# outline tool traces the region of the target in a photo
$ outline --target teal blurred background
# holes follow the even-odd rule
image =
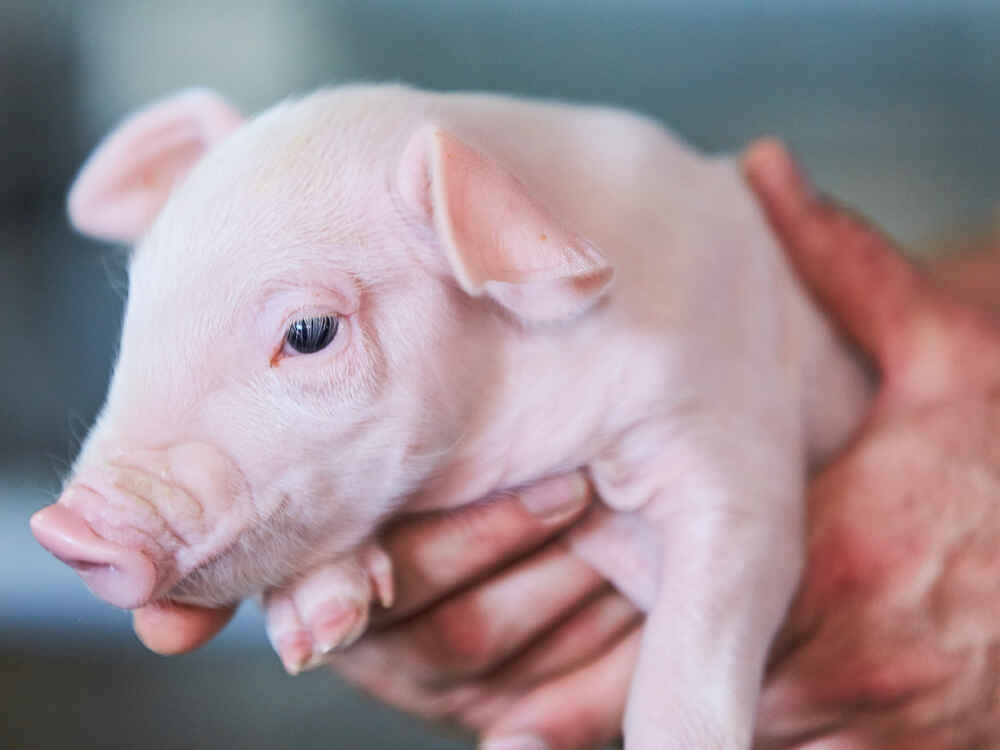
[[[250,113],[293,93],[341,81],[394,79],[436,88],[486,89],[617,104],[651,113],[704,150],[736,150],[758,135],[776,132],[791,142],[823,187],[870,213],[917,252],[988,224],[1000,191],[1000,4],[993,1],[851,0],[742,2],[734,0],[362,0],[125,1],[0,0],[0,445],[0,748],[189,748],[464,747],[468,742],[374,706],[325,674],[286,679],[265,642],[259,617],[249,606],[218,641],[199,653],[166,661],[144,652],[132,636],[127,617],[92,599],[72,573],[35,546],[26,526],[29,513],[52,499],[80,440],[100,405],[114,355],[126,280],[122,252],[75,237],[65,223],[63,204],[66,187],[90,148],[126,113],[172,90],[195,84],[217,88]]]

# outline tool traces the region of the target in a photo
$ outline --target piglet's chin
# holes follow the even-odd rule
[[[156,569],[151,560],[138,550],[130,549],[102,538],[73,510],[57,503],[35,513],[31,519],[31,527],[36,540],[56,557],[74,569],[93,593],[110,604],[125,609],[135,609],[149,602],[157,585]]]

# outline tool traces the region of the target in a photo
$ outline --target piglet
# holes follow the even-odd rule
[[[363,632],[371,601],[392,602],[391,562],[372,539],[380,524],[398,514],[456,507],[496,491],[584,467],[605,505],[570,536],[571,547],[649,613],[626,716],[626,745],[632,750],[748,747],[766,653],[801,573],[803,482],[809,468],[840,446],[860,419],[870,393],[867,379],[793,278],[731,159],[702,157],[647,118],[611,109],[474,94],[438,94],[396,86],[352,86],[282,103],[248,122],[213,93],[191,90],[159,102],[120,125],[86,163],[69,196],[71,221],[87,235],[135,244],[121,349],[106,402],[59,500],[31,519],[37,540],[78,572],[96,596],[125,609],[162,599],[221,606],[263,592],[270,636],[290,672],[309,667]]]

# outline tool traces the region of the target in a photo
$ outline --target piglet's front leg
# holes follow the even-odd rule
[[[660,561],[653,581],[643,642],[626,712],[625,741],[626,750],[746,750],[750,745],[758,696],[768,649],[794,591],[802,560],[801,504],[802,486],[799,452],[770,436],[749,431],[740,435],[730,429],[711,431],[670,443],[667,451],[637,463],[635,453],[592,466],[595,483],[608,505],[650,526],[657,550],[642,557]],[[616,545],[604,545],[600,552],[602,571],[616,578],[614,567],[635,557],[617,554]]]
[[[376,599],[384,607],[391,606],[394,594],[391,560],[383,549],[374,542],[366,545],[350,556],[322,565],[282,588],[269,591],[263,599],[268,635],[287,672],[294,675],[322,664],[335,649],[348,646],[363,634],[368,624],[370,604]]]

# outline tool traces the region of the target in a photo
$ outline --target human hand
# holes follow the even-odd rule
[[[638,641],[641,613],[563,546],[558,536],[586,513],[593,492],[579,474],[550,480],[474,506],[442,514],[404,520],[387,530],[380,541],[395,561],[397,600],[390,611],[373,611],[371,629],[355,646],[333,657],[333,668],[380,700],[423,717],[451,721],[493,738],[531,749],[527,735],[543,739],[550,750],[577,750],[597,746],[621,734],[621,717]],[[233,610],[212,610],[164,603],[135,611],[135,630],[146,645],[158,653],[182,653],[206,643],[228,622]]]
[[[210,608],[161,601],[133,610],[133,627],[140,641],[153,652],[163,655],[173,655],[192,651],[207,643],[225,627],[235,614],[236,607]]]
[[[987,314],[1000,322],[1000,210],[998,210],[996,227],[991,233],[981,234],[963,243],[947,248],[947,254],[932,261],[928,269],[935,280],[961,298],[963,302],[977,305]]]
[[[335,655],[331,663],[340,674],[383,701],[421,717],[452,722],[481,735],[482,747],[500,750],[578,750],[599,746],[619,735],[643,615],[600,576],[568,551],[558,534],[583,516],[583,509],[592,499],[590,487],[578,474],[533,485],[516,495],[445,516],[406,521],[390,529],[382,540],[396,563],[398,600],[391,610],[375,613],[370,631],[352,647]],[[548,521],[525,512],[521,503],[533,508],[569,503]]]
[[[774,649],[759,713],[758,748],[957,750],[1000,746],[1000,595],[996,587],[1000,570],[1000,328],[932,288],[877,229],[814,193],[781,146],[766,141],[751,149],[746,158],[747,175],[803,280],[871,358],[882,374],[882,383],[871,418],[853,445],[812,483],[809,494],[808,557],[806,576]]]

